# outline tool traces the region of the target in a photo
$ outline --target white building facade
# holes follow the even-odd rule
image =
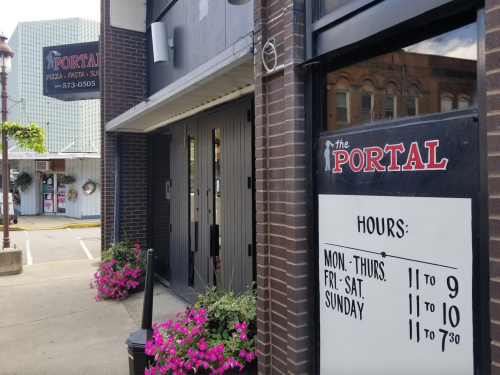
[[[30,158],[15,159],[24,150],[14,149],[10,152],[10,169],[29,173],[34,181],[26,192],[18,192],[20,204],[14,206],[16,213],[23,215],[60,215],[78,218],[100,218],[100,100],[63,101],[43,95],[43,66],[44,62],[43,47],[89,42],[99,40],[99,22],[78,18],[43,21],[20,22],[8,42],[15,55],[12,61],[12,70],[8,77],[8,92],[11,100],[23,102],[11,107],[8,120],[23,124],[35,123],[46,131],[46,145],[49,153]],[[77,180],[71,185],[62,186],[56,182],[64,175],[71,175]],[[83,186],[88,181],[96,183],[97,189],[91,194],[85,194]],[[42,170],[37,160],[54,161],[49,164],[54,169]],[[78,193],[75,202],[69,200],[67,194],[71,188]],[[46,187],[47,181],[53,181],[52,189]],[[10,190],[17,193],[11,184]]]

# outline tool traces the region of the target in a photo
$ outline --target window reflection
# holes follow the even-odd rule
[[[391,120],[404,117],[422,115],[468,108],[475,105],[476,96],[477,62],[476,23],[421,42],[403,49],[376,57],[338,70],[327,73],[327,130],[332,131],[351,126]]]
[[[320,18],[336,10],[353,0],[320,0],[319,4],[320,8],[319,17]]]

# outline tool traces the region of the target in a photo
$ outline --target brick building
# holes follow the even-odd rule
[[[235,290],[242,290],[253,280],[257,281],[259,373],[268,374],[334,373],[360,373],[368,371],[388,372],[411,368],[418,372],[497,373],[500,367],[498,327],[499,316],[498,191],[498,92],[500,1],[442,0],[419,2],[408,0],[317,0],[255,0],[236,6],[224,1],[155,0],[118,5],[116,0],[102,0],[101,44],[102,130],[102,248],[126,236],[157,250],[157,277],[175,292],[194,303],[191,293],[203,290],[192,269],[198,269],[204,282],[215,282],[211,266],[219,263],[227,271],[236,259]],[[393,249],[393,242],[363,242],[360,229],[351,236],[346,224],[352,212],[371,209],[360,222],[374,234],[377,209],[386,222],[376,221],[378,231],[409,242]],[[354,273],[354,250],[377,254],[363,260],[358,280],[363,281],[366,300],[350,284],[348,296],[334,287],[334,272],[323,274],[323,267],[334,267],[344,281]],[[408,273],[416,268],[397,261],[419,262],[420,270],[439,284],[439,293],[424,295],[424,290],[408,295]],[[427,320],[442,313],[425,316],[413,310],[416,296],[446,311],[443,322]],[[153,40],[151,29],[156,21],[165,24],[164,41]],[[170,62],[165,66],[154,62],[158,46],[166,48]],[[373,278],[374,266],[381,276],[380,262],[384,262],[385,290]],[[335,238],[356,241],[362,241],[333,252]],[[396,231],[398,208],[412,229]],[[418,213],[425,208],[433,212],[423,219]],[[349,302],[349,315],[339,308]],[[415,255],[402,255],[415,247]],[[331,294],[324,277],[330,278]],[[425,342],[423,327],[429,331]]]
[[[402,50],[376,57],[327,74],[327,118],[329,131],[341,129],[347,126],[411,116],[415,116],[466,108],[476,101],[476,61],[449,57],[407,52]]]

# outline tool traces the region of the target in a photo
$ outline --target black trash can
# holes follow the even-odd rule
[[[152,329],[140,329],[135,332],[129,337],[126,342],[128,346],[129,370],[129,375],[144,375],[145,370],[148,366],[149,362],[153,363],[153,356],[148,356],[145,352],[145,347],[146,341],[150,340],[152,336]]]

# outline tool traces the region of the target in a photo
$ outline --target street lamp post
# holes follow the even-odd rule
[[[9,206],[8,202],[9,184],[10,177],[8,167],[8,157],[7,134],[5,130],[2,130],[2,169],[3,205],[3,249],[10,248],[9,225]],[[11,60],[14,55],[10,47],[6,43],[7,37],[0,35],[0,56],[1,78],[1,83],[2,91],[1,89],[2,113],[2,122],[6,122],[8,110],[7,107],[7,76],[11,69]]]

